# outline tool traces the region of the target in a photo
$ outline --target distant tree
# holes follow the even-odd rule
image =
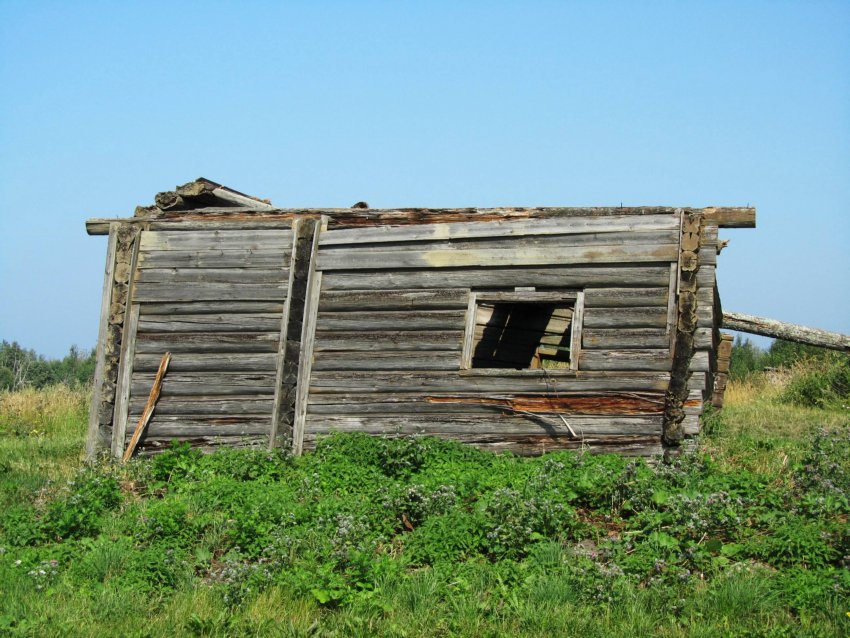
[[[92,381],[95,364],[95,350],[82,350],[76,346],[71,347],[68,354],[63,359],[48,359],[32,350],[24,348],[16,342],[8,342],[4,340],[0,344],[0,390],[18,389],[29,386],[38,388],[60,383],[71,385],[85,384]]]
[[[733,344],[730,363],[730,378],[735,379],[741,379],[751,374],[756,371],[763,369],[763,361],[766,353],[748,338],[743,338],[739,335],[737,335]]]

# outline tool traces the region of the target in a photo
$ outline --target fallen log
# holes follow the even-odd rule
[[[723,328],[770,337],[846,352],[850,352],[850,336],[842,334],[745,314],[730,312],[723,312],[722,323]]]

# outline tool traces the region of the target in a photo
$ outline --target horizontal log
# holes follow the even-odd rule
[[[196,230],[190,233],[178,231],[144,231],[141,236],[140,249],[144,251],[201,250],[290,250],[293,235],[291,230],[279,229],[257,230],[217,230]]]
[[[465,311],[459,310],[427,310],[423,311],[381,311],[359,312],[318,312],[316,327],[317,331],[362,331],[385,330],[453,330],[464,329]]]
[[[207,353],[240,352],[244,353],[259,352],[277,352],[279,341],[279,332],[259,333],[228,332],[212,333],[205,332],[195,333],[147,333],[137,333],[135,353],[151,354],[167,352],[178,353]]]
[[[228,314],[276,314],[280,317],[284,306],[283,302],[215,301],[208,300],[204,301],[171,302],[165,303],[147,302],[141,312],[146,315],[169,315],[173,314],[180,315],[207,314],[221,315]]]
[[[597,329],[585,328],[582,332],[582,347],[586,349],[662,348],[669,346],[670,338],[665,328],[607,328]]]
[[[139,332],[269,332],[280,329],[281,315],[272,313],[238,314],[222,314],[160,315],[146,314],[144,306],[139,323]]]
[[[281,250],[211,250],[163,251],[139,252],[137,266],[142,269],[181,268],[224,268],[267,269],[281,267],[288,267],[290,260],[290,249]]]
[[[373,372],[330,372],[314,371],[311,377],[310,393],[368,392],[384,393],[407,392],[420,392],[427,394],[442,392],[518,393],[522,392],[553,393],[604,391],[630,391],[641,392],[666,391],[669,380],[669,373],[652,372],[639,373],[578,372],[540,369],[516,371],[500,370],[472,370],[463,374],[448,372],[377,373]]]
[[[323,291],[320,298],[319,311],[400,310],[447,309],[464,309],[468,304],[469,288],[448,288],[446,289],[409,290]]]
[[[722,323],[723,328],[755,334],[846,352],[850,352],[850,336],[838,333],[741,313],[729,312],[723,312]]]
[[[718,226],[722,228],[756,228],[756,209],[751,207],[711,207],[703,209],[705,223]]]
[[[255,373],[245,372],[237,373],[194,372],[169,372],[162,386],[161,397],[211,395],[215,396],[238,395],[273,395],[275,391],[275,374],[271,372],[265,373]],[[131,394],[135,396],[149,392],[155,375],[151,373],[133,372],[131,383]]]
[[[287,295],[287,282],[282,282],[275,284],[261,283],[257,284],[245,283],[196,282],[176,283],[140,283],[135,284],[132,294],[134,302],[175,302],[209,300],[222,300],[243,301],[262,300],[269,301],[284,300]]]
[[[478,238],[591,233],[605,233],[662,230],[678,230],[678,220],[673,214],[640,216],[628,215],[612,215],[604,217],[581,217],[577,216],[515,221],[485,221],[476,223],[462,222],[435,224],[420,226],[377,226],[328,231],[322,234],[319,246],[363,244],[369,243],[453,240]]]
[[[472,249],[396,250],[378,251],[371,249],[350,249],[320,252],[317,259],[317,268],[323,271],[365,269],[433,269],[437,268],[534,266],[539,265],[641,263],[652,262],[669,262],[676,259],[679,253],[677,244],[654,244],[640,245],[626,244],[622,245],[594,245],[562,248],[558,247],[486,249]]]
[[[411,370],[423,371],[432,370],[459,370],[461,361],[460,353],[456,351],[430,351],[428,352],[338,352],[317,354],[312,367],[312,371],[324,371],[331,370],[344,371],[349,370],[358,371],[373,370],[378,371]]]
[[[679,232],[678,228],[667,230],[614,232],[601,232],[573,234],[520,235],[491,238],[487,237],[464,239],[454,237],[430,241],[369,243],[326,245],[321,250],[323,254],[334,255],[339,253],[388,252],[404,251],[416,253],[448,250],[453,251],[476,251],[507,250],[524,251],[536,249],[557,250],[564,253],[583,247],[588,248],[592,246],[657,245],[676,244],[679,240]]]
[[[188,425],[184,423],[167,423],[161,422],[155,417],[149,425],[145,437],[145,442],[151,442],[156,439],[163,440],[180,440],[188,438],[205,438],[210,445],[217,443],[222,447],[230,445],[230,438],[252,435],[264,435],[268,437],[270,425],[268,421],[251,420],[237,425]],[[219,438],[226,439],[219,441],[215,441]]]
[[[223,372],[236,372],[243,371],[258,372],[275,371],[277,355],[268,353],[236,354],[203,354],[185,353],[187,354],[174,354],[169,365],[169,374],[173,372],[200,372],[204,371]],[[134,371],[147,372],[156,370],[159,364],[160,355],[140,354],[135,357],[134,364]]]
[[[266,269],[240,268],[161,268],[141,269],[136,272],[135,281],[139,283],[166,283],[173,284],[194,283],[198,282],[205,283],[258,284],[274,284],[287,283],[289,276],[289,269],[284,267]]]
[[[693,354],[689,368],[692,372],[706,372],[710,370],[710,361],[709,352],[705,350],[698,350]]]
[[[625,456],[660,456],[665,450],[660,443],[660,437],[645,435],[625,435],[619,436],[607,435],[574,439],[569,436],[545,435],[518,435],[508,436],[500,434],[459,434],[434,432],[434,436],[456,441],[497,453],[509,452],[521,456],[534,456],[554,451],[571,449],[584,451],[595,454],[619,454]],[[314,448],[316,435],[305,433],[303,449],[309,450]],[[385,434],[385,436],[404,436],[404,434]]]
[[[271,416],[263,417],[242,414],[234,415],[163,415],[155,412],[149,427],[161,428],[163,432],[165,427],[176,434],[183,427],[186,431],[195,430],[199,432],[203,429],[221,428],[230,427],[235,429],[264,427],[267,433],[271,420]],[[131,419],[137,415],[131,414]]]
[[[640,288],[599,288],[587,287],[585,291],[585,308],[612,307],[636,307],[667,306],[668,287]]]
[[[230,396],[226,397],[216,396],[161,396],[157,402],[156,409],[156,415],[210,415],[219,414],[271,415],[273,404],[273,396],[261,397],[252,396],[248,397]],[[130,414],[141,413],[147,400],[146,396],[131,397],[130,404]]]
[[[572,415],[566,418],[568,425],[556,415],[545,415],[537,414],[517,416],[499,415],[487,417],[445,414],[409,415],[384,415],[334,416],[309,413],[307,419],[307,430],[313,434],[332,432],[362,432],[370,434],[391,434],[395,433],[412,434],[421,433],[432,435],[439,433],[482,435],[544,435],[563,436],[580,439],[583,435],[656,434],[660,437],[662,416],[578,416]]]
[[[649,350],[629,349],[627,350],[583,350],[580,355],[579,362],[579,369],[588,370],[659,371],[670,371],[672,363],[669,349]]]
[[[416,331],[330,332],[316,331],[314,351],[318,353],[340,351],[362,351],[366,352],[397,351],[460,350],[462,345],[463,331],[458,330],[450,331]]]
[[[323,275],[323,292],[331,290],[378,290],[432,288],[443,286],[457,288],[462,287],[500,289],[512,289],[516,287],[556,288],[565,289],[598,286],[661,286],[669,284],[670,270],[669,265],[659,266],[599,266],[575,265],[538,268],[462,269],[360,272],[345,273],[333,272]]]
[[[667,324],[667,307],[658,306],[656,307],[607,308],[586,308],[583,320],[583,327],[590,328],[665,328]]]

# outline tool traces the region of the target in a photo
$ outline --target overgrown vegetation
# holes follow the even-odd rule
[[[205,456],[180,444],[153,459],[85,467],[81,462],[87,394],[82,388],[0,393],[0,590],[0,635],[210,635],[359,636],[478,635],[846,636],[850,631],[850,415],[845,405],[788,399],[808,375],[824,375],[819,365],[796,363],[785,373],[755,373],[730,385],[725,411],[708,416],[701,453],[665,465],[612,456],[560,452],[533,459],[493,454],[434,438],[397,439],[337,434],[321,441],[317,450],[300,458],[263,450],[228,450]]]

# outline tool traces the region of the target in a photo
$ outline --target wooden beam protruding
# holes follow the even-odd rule
[[[850,336],[838,333],[741,313],[729,312],[723,312],[723,327],[728,329],[821,347],[850,353]]]

